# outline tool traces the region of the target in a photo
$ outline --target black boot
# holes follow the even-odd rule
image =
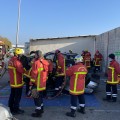
[[[24,114],[25,111],[18,108],[17,109],[13,109],[15,110],[11,112],[13,115],[22,114]]]
[[[44,110],[42,105],[40,110],[39,110],[40,113],[44,113]],[[35,112],[39,111],[38,110],[39,109],[35,109]]]
[[[33,117],[41,117],[42,115],[41,114],[41,110],[36,109],[34,114],[33,112],[31,115]]]
[[[14,108],[13,107],[9,107],[11,113],[15,112],[14,111]]]
[[[112,102],[116,102],[117,101],[117,97],[112,97],[111,103]]]
[[[41,112],[44,113],[44,106],[41,106]]]
[[[79,112],[83,114],[85,114],[85,107],[80,107],[80,109],[76,110]]]
[[[104,99],[103,97],[103,101],[105,101],[110,102],[111,100],[111,95],[107,95]]]
[[[77,111],[72,109],[71,108],[71,112],[67,112],[66,115],[67,116],[72,117],[76,117],[75,111]]]

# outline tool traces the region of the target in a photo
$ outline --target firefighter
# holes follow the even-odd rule
[[[84,54],[86,54],[86,52],[88,56],[91,57],[91,53],[86,49],[85,51],[84,49]]]
[[[85,52],[84,50],[83,50],[81,55],[83,58],[84,60]]]
[[[100,68],[102,60],[103,57],[101,53],[97,50],[94,56],[94,68],[95,66],[94,72],[99,71],[100,71]]]
[[[49,66],[48,67],[48,74],[47,87],[47,89],[49,85],[49,87],[53,87],[54,86],[54,82],[52,78],[53,78],[53,73],[52,75],[53,69],[53,63],[51,59],[48,59]]]
[[[43,104],[43,92],[46,88],[46,83],[48,71],[48,67],[49,63],[48,65],[47,59],[46,61],[42,56],[42,52],[39,50],[38,49],[35,53],[35,57],[34,61],[32,65],[31,74],[30,72],[31,78],[31,82],[33,83],[32,92],[32,96],[34,100],[35,106],[36,106],[35,113],[32,113],[31,116],[34,117],[41,117],[42,113],[44,112],[43,107],[44,107]]]
[[[20,60],[21,56],[23,53],[23,49],[17,48],[16,47],[14,54],[13,58],[12,56],[8,63],[8,70],[10,78],[10,83],[11,91],[8,103],[8,105],[10,108],[11,113],[16,114],[20,114],[24,113],[24,110],[22,110],[19,108],[19,104],[21,99],[22,91],[23,84],[23,80],[22,76],[25,71]]]
[[[24,60],[26,59],[22,60],[23,64],[23,66],[27,67],[26,68],[26,73],[25,71],[24,76],[23,80],[26,84],[26,97],[31,97],[31,91],[32,83],[30,81],[30,75],[32,67],[32,65],[34,61],[35,57],[34,59],[35,55],[35,51],[31,51],[30,54],[29,58],[28,56],[25,63]]]
[[[87,68],[88,70],[91,66],[91,56],[90,52],[86,52],[84,58],[84,64]]]
[[[120,67],[119,63],[115,60],[115,55],[113,54],[109,54],[109,61],[110,61],[108,69],[108,77],[106,85],[106,97],[102,99],[109,102],[116,102],[117,100],[117,87],[118,81],[117,78],[119,73],[120,75]]]
[[[21,61],[23,66],[26,70],[27,71],[31,70],[30,69],[30,67],[28,59],[25,55],[22,55],[21,59],[19,60]],[[27,75],[26,77],[26,74],[24,74],[23,79],[24,83],[25,81],[26,87],[26,95],[28,98],[29,86],[30,79]]]
[[[59,51],[61,50],[57,50],[55,51],[56,63],[56,75],[55,88],[55,92],[53,96],[57,95],[57,94],[61,89],[61,85],[62,85],[65,74],[65,59],[61,52]]]
[[[77,107],[77,97],[79,101],[79,107],[78,112],[83,113],[81,114],[85,114],[85,100],[84,96],[85,82],[85,78],[87,73],[87,69],[86,66],[84,66],[82,62],[83,62],[83,57],[79,55],[78,54],[75,58],[75,65],[71,67],[69,67],[66,71],[66,76],[70,76],[70,91],[69,91],[71,95],[71,112],[67,112],[66,115],[71,117],[75,117],[77,115],[75,114]]]

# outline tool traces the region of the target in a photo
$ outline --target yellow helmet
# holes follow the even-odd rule
[[[16,56],[17,55],[24,54],[24,50],[20,48],[16,48],[15,51]]]
[[[88,49],[85,49],[85,52],[88,52]]]

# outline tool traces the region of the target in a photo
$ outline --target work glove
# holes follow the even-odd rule
[[[39,97],[39,93],[36,88],[35,88],[31,90],[31,96],[34,98],[38,98]]]

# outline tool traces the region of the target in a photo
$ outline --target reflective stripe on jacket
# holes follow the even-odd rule
[[[120,67],[119,63],[115,60],[113,60],[110,64],[110,66],[108,68],[108,78],[107,83],[110,84],[118,84],[118,74],[120,74]]]
[[[30,73],[32,68],[30,68],[30,70],[25,71],[24,76],[25,74],[25,76],[30,78]]]
[[[102,59],[102,55],[100,54],[96,55],[98,54],[95,54],[94,59],[94,65],[96,66],[100,66],[101,64]]]
[[[86,68],[82,63],[79,63],[71,67],[69,67],[66,71],[66,76],[70,76],[70,94],[77,95],[79,95],[84,93],[85,85],[85,77],[87,73],[87,69]]]
[[[91,61],[91,58],[87,56],[85,56],[84,59],[84,65],[88,68],[92,67],[91,66],[91,62],[90,64]]]
[[[30,75],[32,68],[32,67],[24,73],[25,76],[30,78],[31,76]],[[33,58],[30,63],[30,66],[32,66],[33,62],[34,64],[35,58]]]
[[[10,78],[10,86],[15,88],[19,88],[23,86],[24,82],[23,84],[23,76],[22,76],[25,71],[23,67],[21,62],[20,62],[16,56],[14,56],[9,60],[8,65],[8,70]]]
[[[49,65],[47,61],[42,59],[40,60],[39,58],[37,61],[36,59],[32,65],[32,69],[30,74],[31,76],[31,82],[33,82],[37,88],[37,91],[42,91],[46,89],[46,83],[48,72],[48,65]]]

